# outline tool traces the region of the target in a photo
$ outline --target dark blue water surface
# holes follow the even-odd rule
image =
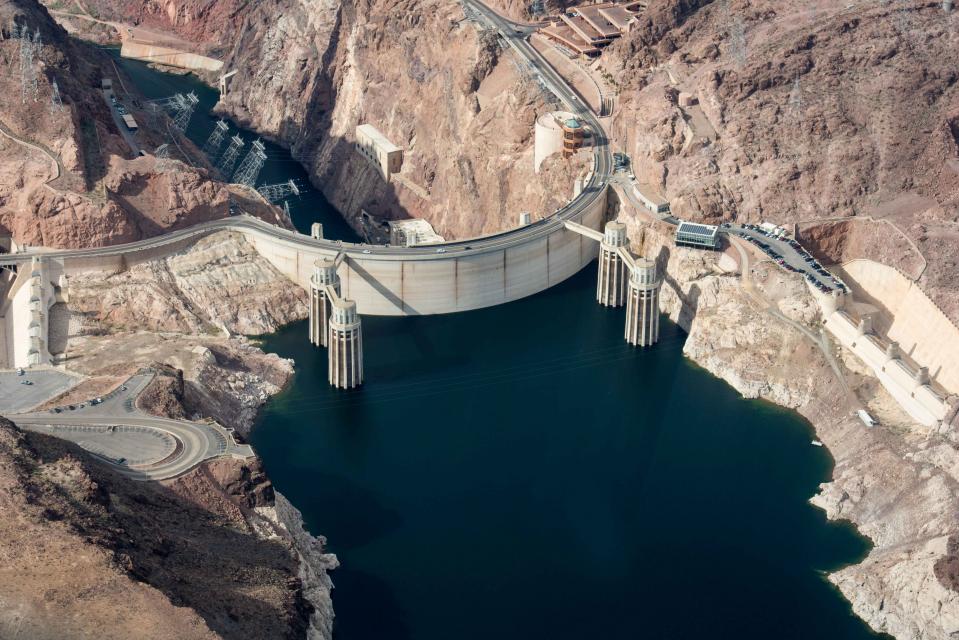
[[[321,192],[310,186],[308,174],[300,163],[292,158],[289,151],[249,131],[240,129],[230,122],[230,136],[238,133],[244,140],[243,155],[249,150],[253,140],[260,139],[264,142],[268,159],[259,176],[257,185],[281,183],[293,179],[301,189],[301,195],[291,197],[287,200],[295,227],[302,233],[309,233],[312,222],[319,221],[324,224],[324,237],[358,242],[358,237],[345,221],[329,204]],[[219,118],[210,113],[220,96],[217,91],[204,84],[192,75],[175,75],[158,72],[142,62],[120,58],[117,50],[111,50],[115,63],[134,81],[139,92],[147,99],[160,99],[179,93],[195,92],[200,101],[185,133],[198,147],[202,147],[213,130],[215,123]]]
[[[623,342],[623,311],[600,308],[593,300],[595,266],[538,296],[490,309],[439,317],[363,318],[366,383],[359,391],[336,391],[327,385],[326,352],[307,344],[305,323],[295,323],[263,341],[264,349],[297,360],[292,385],[267,405],[251,438],[276,486],[303,512],[309,530],[326,536],[343,565],[333,573],[337,640],[415,640],[750,639],[865,639],[873,636],[823,574],[864,557],[869,545],[849,525],[830,523],[806,502],[832,471],[829,453],[811,445],[812,428],[796,415],[761,402],[743,400],[732,388],[688,362],[682,355],[683,332],[665,320],[660,343],[648,351],[630,348]],[[216,94],[190,78],[163,75],[135,62],[121,62],[149,98],[194,89],[208,109]],[[290,202],[298,229],[321,219],[330,237],[354,237],[318,192]],[[279,147],[271,146],[263,181],[278,182],[294,177],[306,183],[304,171]],[[199,112],[188,133],[202,145],[214,120]]]
[[[660,344],[646,351],[630,349],[622,340],[623,313],[594,304],[594,269],[543,294],[496,308],[441,317],[363,319],[367,384],[360,391],[335,391],[326,384],[326,352],[307,346],[305,324],[294,324],[264,341],[265,349],[296,359],[297,373],[291,387],[267,405],[252,438],[277,487],[304,513],[309,530],[324,534],[344,565],[333,573],[337,639],[348,640],[383,638],[447,639],[718,638],[872,638],[822,573],[863,557],[868,545],[850,526],[830,523],[806,501],[829,476],[831,464],[827,451],[810,445],[812,429],[797,416],[764,403],[743,400],[729,387],[682,357],[683,332],[665,321]]]

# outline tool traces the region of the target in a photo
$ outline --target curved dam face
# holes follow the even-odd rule
[[[93,249],[5,255],[6,263],[25,265],[32,256],[41,256],[48,281],[55,283],[63,276],[92,271],[120,271],[135,263],[161,258],[186,249],[200,237],[223,229],[243,234],[260,254],[297,285],[309,290],[314,263],[321,258],[334,258],[341,253],[345,256],[338,268],[343,297],[356,301],[359,314],[392,316],[440,314],[471,310],[501,304],[535,294],[568,279],[596,258],[599,244],[565,228],[562,220],[572,220],[596,230],[601,229],[606,219],[607,199],[605,185],[572,213],[568,212],[502,235],[442,245],[408,248],[357,245],[313,238],[276,227],[252,218],[228,218],[126,245]]]
[[[158,45],[128,40],[124,40],[121,46],[120,56],[127,58],[179,68],[193,70],[220,71],[224,63],[220,60],[194,53],[182,51],[174,48]]]
[[[599,245],[560,226],[557,230],[499,248],[463,249],[464,244],[450,248],[444,253],[400,259],[387,255],[350,253],[339,269],[343,297],[357,301],[358,312],[365,315],[427,315],[472,310],[513,301],[542,291],[569,278],[595,259]],[[314,262],[319,258],[336,256],[328,250],[311,250],[270,234],[245,231],[247,237],[260,253],[293,281],[308,289]],[[601,228],[605,218],[606,198],[601,196],[582,214],[581,223],[595,229]]]

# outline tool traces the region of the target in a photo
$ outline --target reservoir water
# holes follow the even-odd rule
[[[405,318],[363,317],[366,383],[359,391],[335,391],[326,382],[326,352],[307,344],[305,323],[295,323],[262,341],[265,349],[296,360],[296,374],[288,388],[268,403],[251,438],[278,490],[303,512],[308,529],[325,537],[343,565],[333,572],[337,640],[726,639],[875,639],[824,574],[864,557],[869,544],[848,525],[830,522],[807,502],[831,471],[829,452],[811,445],[813,429],[798,416],[765,403],[749,400],[682,357],[683,331],[664,321],[661,342],[650,350],[631,349],[623,342],[623,312],[601,308],[593,301],[595,269],[590,267],[565,283],[539,295],[496,308],[446,316]],[[119,61],[149,98],[194,89],[208,110],[216,94],[189,77],[165,76],[135,62]],[[354,237],[317,192],[311,191],[290,205],[298,228],[305,230],[314,218],[323,222],[329,237]],[[278,182],[294,177],[307,183],[302,169],[281,149],[272,145],[263,181]],[[188,133],[202,144],[214,121],[199,112]]]

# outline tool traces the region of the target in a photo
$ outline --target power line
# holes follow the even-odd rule
[[[233,182],[247,186],[251,188],[255,187],[256,180],[266,160],[266,156],[264,152],[264,144],[259,140],[252,142],[252,148],[242,162],[233,176]]]
[[[243,139],[238,135],[233,135],[227,148],[218,162],[217,167],[222,175],[226,177],[231,175],[239,157],[240,151],[244,143]]]
[[[209,158],[213,160],[219,152],[225,140],[226,136],[229,131],[229,126],[226,121],[221,119],[216,124],[213,130],[202,148],[202,152]]]

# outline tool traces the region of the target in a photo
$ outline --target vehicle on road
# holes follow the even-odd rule
[[[33,383],[33,382],[29,380],[22,380],[20,383],[20,384],[29,386],[34,384]]]

